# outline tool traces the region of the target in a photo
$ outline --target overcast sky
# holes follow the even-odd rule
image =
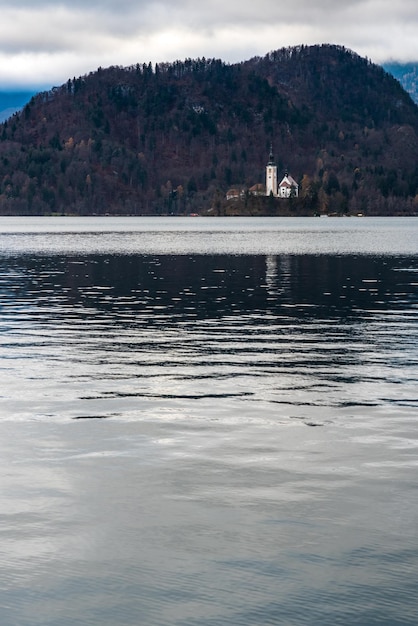
[[[0,88],[16,87],[47,88],[64,83],[68,79],[108,65],[129,65],[138,62],[171,61],[188,57],[217,57],[230,62],[241,61],[288,45],[326,43],[341,44],[378,63],[390,60],[418,61],[418,0],[206,0],[202,1],[180,0],[0,0]]]

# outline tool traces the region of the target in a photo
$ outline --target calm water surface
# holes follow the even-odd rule
[[[363,219],[197,218],[0,218],[0,622],[2,626],[247,626],[417,625],[418,573],[418,218]]]

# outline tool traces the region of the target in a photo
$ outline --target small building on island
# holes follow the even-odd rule
[[[266,195],[265,191],[265,187],[262,183],[258,183],[250,187],[248,191],[250,195],[255,196],[264,196]]]
[[[276,198],[285,198],[298,197],[299,186],[295,179],[286,171],[280,182],[278,182],[278,168],[275,162],[273,152],[271,147],[269,156],[269,160],[266,167],[266,174],[265,185],[261,183],[255,184],[247,190],[241,187],[235,187],[228,190],[226,196],[226,200],[239,200],[245,197],[247,192],[251,196],[272,196]]]
[[[298,197],[298,184],[292,176],[286,171],[284,176],[278,184],[278,179],[277,166],[275,162],[273,152],[271,147],[268,163],[266,167],[266,197],[271,195],[275,197],[282,198]]]
[[[245,197],[245,189],[241,188],[232,188],[227,191],[226,195],[226,199],[229,200],[237,200],[241,199]]]

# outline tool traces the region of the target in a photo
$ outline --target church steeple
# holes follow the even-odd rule
[[[271,143],[270,147],[270,151],[268,165],[273,165],[274,167],[275,163],[273,151],[273,147]]]
[[[272,195],[276,197],[278,192],[277,177],[277,167],[274,158],[272,144],[270,148],[269,160],[266,169],[266,195],[268,196]]]

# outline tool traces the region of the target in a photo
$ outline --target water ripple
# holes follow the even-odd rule
[[[394,254],[406,242],[391,231],[390,254],[371,254],[388,243],[387,222],[378,227],[380,241],[367,220],[354,222],[359,226],[330,225],[325,234],[318,219],[302,234],[289,232],[291,222],[280,222],[280,229],[237,232],[206,231],[203,249],[194,254],[197,233],[127,233],[119,223],[117,234],[71,233],[30,236],[18,220],[3,242],[6,246],[0,255],[0,470],[0,593],[2,624],[24,626],[116,626],[189,626],[230,625],[343,626],[377,624],[385,626],[415,625],[418,560],[416,524],[418,292],[416,254]],[[327,254],[331,233],[346,238],[344,254]],[[372,237],[374,242],[366,255],[347,253],[362,244]],[[296,253],[307,236],[315,254]],[[177,255],[168,253],[187,241],[192,246]],[[290,254],[269,250],[293,245]],[[239,254],[222,254],[222,249],[239,250]],[[249,245],[258,252],[244,255]],[[214,254],[201,254],[210,245]]]

